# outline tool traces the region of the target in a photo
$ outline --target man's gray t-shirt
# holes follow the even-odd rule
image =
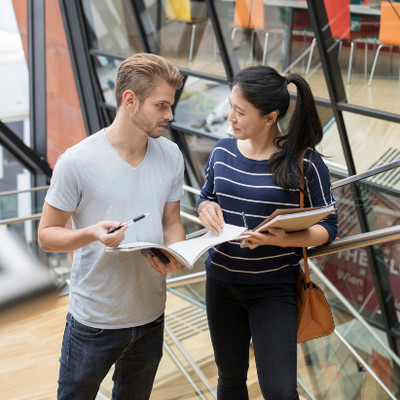
[[[136,168],[125,162],[110,144],[103,129],[67,150],[57,161],[50,186],[45,201],[55,208],[72,212],[73,229],[80,229],[104,220],[123,221],[145,213],[151,213],[148,217],[132,225],[126,230],[124,242],[141,241],[163,243],[162,216],[166,202],[172,202],[180,200],[183,194],[183,180],[184,164],[182,155],[176,144],[163,137],[155,139],[149,137],[147,150],[144,160]],[[105,247],[101,242],[97,241],[74,251],[70,283],[69,311],[80,322],[92,327],[103,328],[120,328],[137,326],[153,321],[163,313],[165,306],[165,276],[152,270],[147,260],[142,254],[118,252],[105,253]]]

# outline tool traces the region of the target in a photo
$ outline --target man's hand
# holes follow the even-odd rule
[[[185,265],[182,264],[174,258],[170,256],[166,252],[159,249],[157,250],[161,252],[169,259],[169,264],[165,264],[156,256],[151,255],[153,254],[147,253],[146,255],[151,267],[156,271],[161,274],[174,273],[178,272],[184,269]]]
[[[116,228],[120,226],[120,222],[110,221],[101,221],[96,224],[90,227],[91,231],[95,238],[108,247],[117,248],[125,238],[125,232],[129,226],[127,225],[117,230],[112,233],[107,232],[112,228]]]
[[[62,252],[73,251],[77,249],[88,245],[98,240],[105,245],[111,247],[117,247],[124,239],[127,226],[123,227],[112,234],[107,233],[110,228],[121,226],[120,222],[112,221],[101,221],[95,224],[79,229],[72,229],[67,223],[73,213],[58,209],[45,202],[43,206],[42,214],[38,230],[38,239],[40,247],[45,251],[50,252]]]

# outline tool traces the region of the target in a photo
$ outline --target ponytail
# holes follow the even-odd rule
[[[300,170],[300,158],[304,150],[308,148],[315,150],[315,146],[322,140],[322,127],[311,90],[307,82],[298,74],[280,75],[275,69],[265,66],[253,66],[241,70],[234,78],[233,85],[238,85],[244,98],[252,104],[263,116],[275,111],[279,111],[278,120],[284,117],[289,107],[290,97],[287,86],[291,83],[297,86],[297,98],[294,112],[290,120],[287,132],[275,139],[275,144],[279,150],[269,160],[275,182],[285,189],[299,188]]]
[[[322,125],[319,117],[311,90],[305,79],[298,74],[290,74],[285,77],[287,81],[297,86],[297,98],[295,108],[289,123],[288,129],[286,134],[276,139],[276,145],[280,150],[271,157],[270,164],[275,182],[280,186],[286,189],[295,188],[299,187],[300,172],[299,168],[300,162],[300,158],[304,150],[308,148],[315,150],[315,146],[321,142],[323,135]]]

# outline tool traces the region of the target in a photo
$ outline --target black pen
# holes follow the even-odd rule
[[[114,228],[110,228],[108,232],[107,233],[109,234],[114,232],[122,228],[123,227],[132,223],[135,223],[144,218],[148,216],[151,213],[147,213],[140,215],[128,221],[123,223],[119,226]]]

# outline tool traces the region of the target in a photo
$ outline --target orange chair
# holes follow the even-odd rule
[[[168,20],[174,20],[184,22],[191,25],[191,36],[189,52],[189,62],[191,62],[193,57],[194,44],[197,24],[208,20],[207,14],[205,12],[205,16],[201,15],[200,17],[193,17],[193,12],[190,0],[166,0],[166,4],[165,15]],[[199,4],[201,7],[201,14],[204,14],[203,10],[206,11],[206,9],[203,4]]]
[[[400,46],[400,4],[396,3],[384,1],[385,2],[381,2],[381,14],[380,18],[379,41],[380,43],[376,51],[370,76],[369,80],[368,85],[371,86],[378,58],[380,51],[383,46],[390,46],[390,50],[394,46]]]
[[[350,83],[354,52],[355,50],[355,41],[361,39],[365,39],[372,36],[377,33],[377,25],[365,23],[361,25],[362,29],[359,31],[351,31],[350,0],[324,0],[326,10],[332,37],[339,42],[339,56],[343,41],[349,41],[350,45],[349,62],[348,66],[347,83]],[[308,79],[314,49],[316,45],[316,39],[314,38],[311,45],[306,73]],[[368,42],[365,40],[364,44],[365,48],[364,55],[364,75],[367,76]]]
[[[250,31],[251,35],[250,44],[250,63],[253,59],[254,41],[257,30],[261,30],[264,31],[264,7],[263,0],[235,0],[234,27],[231,36],[233,42],[237,31],[239,29]],[[264,40],[262,64],[265,65],[268,46],[269,35],[266,31]]]

